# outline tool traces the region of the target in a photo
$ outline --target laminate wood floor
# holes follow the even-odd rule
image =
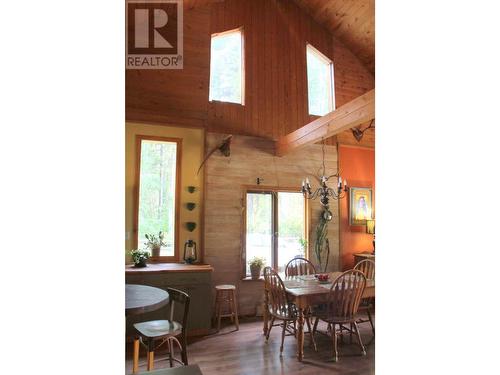
[[[269,375],[273,374],[302,375],[334,374],[351,375],[370,375],[375,373],[375,345],[369,324],[365,323],[359,325],[362,338],[367,352],[367,356],[361,356],[355,337],[350,345],[348,335],[339,346],[340,361],[336,363],[332,361],[332,342],[329,337],[319,334],[315,336],[319,352],[314,351],[309,345],[309,335],[305,334],[304,360],[301,364],[296,357],[297,346],[295,338],[291,336],[285,336],[283,356],[279,355],[281,332],[280,327],[274,327],[267,344],[262,333],[262,321],[254,318],[248,318],[240,320],[240,331],[234,331],[234,326],[226,326],[219,333],[189,340],[188,349],[189,364],[199,364],[204,375],[251,375],[256,374]],[[156,354],[155,369],[168,367],[168,361],[160,359],[166,355],[160,351]],[[130,375],[132,367],[131,347],[127,346],[126,371]],[[140,371],[145,371],[145,352],[141,347]],[[326,325],[319,324],[319,329],[326,330]]]

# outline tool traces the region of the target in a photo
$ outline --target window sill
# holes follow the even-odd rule
[[[242,279],[243,282],[250,282],[254,281],[255,282],[264,281],[264,278],[262,276],[257,279],[253,279],[249,276]]]

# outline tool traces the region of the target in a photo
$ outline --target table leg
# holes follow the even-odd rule
[[[297,356],[298,354],[298,360],[301,361],[303,360],[303,356],[304,336],[304,324],[305,320],[304,315],[304,307],[300,306],[298,308],[298,328],[297,337],[298,341],[297,345],[298,351]]]
[[[263,318],[263,333],[266,337],[267,336],[268,328],[268,318],[269,320],[268,311],[268,294],[266,290],[264,293]]]

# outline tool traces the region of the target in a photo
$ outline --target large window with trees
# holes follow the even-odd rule
[[[209,101],[219,101],[244,104],[244,67],[243,32],[241,27],[239,29],[213,34],[211,40],[210,73]]]
[[[334,110],[335,108],[333,77],[333,65],[332,61],[308,43],[307,45],[306,51],[307,59],[308,100],[309,110],[309,114],[314,115],[322,116]]]
[[[307,236],[306,219],[307,212],[305,199],[301,193],[289,191],[271,190],[250,190],[246,192],[245,206],[246,212],[245,238],[244,265],[245,275],[250,275],[248,261],[257,256],[265,259],[266,265],[272,267],[279,272],[283,272],[287,262],[297,256],[307,256],[305,246]]]
[[[178,178],[181,150],[181,140],[172,138],[137,136],[138,156],[137,211],[136,219],[137,237],[137,247],[142,248],[147,241],[146,234],[152,234],[158,237],[159,232],[163,232],[164,236],[160,252],[160,260],[177,260],[177,229],[176,219],[178,211]]]

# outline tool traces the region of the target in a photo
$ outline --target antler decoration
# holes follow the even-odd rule
[[[230,150],[231,140],[233,136],[229,134],[222,142],[222,143],[212,149],[207,155],[199,167],[197,174],[198,175],[201,169],[210,156],[216,151],[219,150],[222,154],[223,156],[228,157],[230,156]]]

